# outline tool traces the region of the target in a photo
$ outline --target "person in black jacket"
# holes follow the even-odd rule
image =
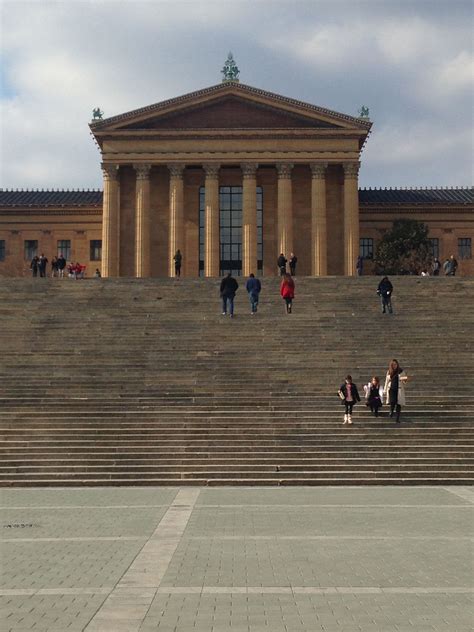
[[[382,313],[386,313],[386,309],[391,315],[393,312],[391,302],[391,296],[393,292],[393,286],[386,275],[381,281],[378,286],[377,293],[381,298],[382,308]]]
[[[37,277],[39,265],[39,258],[36,254],[32,259],[30,266],[30,268],[32,271],[32,275],[33,277]]]
[[[296,272],[296,267],[298,259],[294,253],[291,253],[289,261],[290,272],[291,276],[295,276]]]
[[[227,314],[227,305],[229,305],[229,309],[230,317],[233,318],[234,312],[234,300],[236,292],[239,286],[235,278],[232,277],[231,273],[228,273],[222,280],[220,286],[220,293],[222,300],[222,314],[225,315]]]
[[[352,411],[353,407],[356,403],[361,401],[357,387],[352,381],[351,375],[347,375],[344,383],[340,387],[338,393],[341,399],[341,403],[345,406],[345,411],[343,424],[347,424],[352,425]]]
[[[182,258],[182,254],[180,250],[179,248],[174,256],[175,274],[176,277],[180,277],[181,272]]]
[[[57,259],[57,263],[58,273],[59,277],[62,278],[64,277],[64,270],[66,266],[66,260],[63,255],[62,252]]]
[[[278,258],[277,263],[280,272],[280,276],[282,276],[287,273],[286,272],[286,268],[287,260],[283,253],[281,253]]]

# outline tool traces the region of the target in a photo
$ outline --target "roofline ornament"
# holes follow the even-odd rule
[[[240,71],[235,62],[233,58],[233,53],[229,51],[227,59],[221,72],[223,76],[222,82],[239,82],[239,77]]]

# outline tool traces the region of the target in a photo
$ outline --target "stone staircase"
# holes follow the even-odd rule
[[[221,316],[217,281],[198,279],[91,279],[77,282],[66,279],[0,279],[0,406],[1,448],[0,485],[222,485],[473,484],[474,409],[473,370],[474,279],[395,277],[394,315],[382,315],[375,291],[378,278],[356,278],[298,278],[294,314],[285,316],[278,290],[278,279],[264,279],[259,313],[252,318],[244,288],[239,289],[234,320]],[[356,407],[353,427],[342,426],[343,410],[336,391],[348,371],[360,388],[374,373],[383,378],[390,358],[396,357],[411,377],[400,426],[389,420],[386,405],[379,420],[372,417],[363,403]]]

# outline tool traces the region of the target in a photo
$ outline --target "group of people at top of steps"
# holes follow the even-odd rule
[[[76,280],[85,278],[86,266],[74,261],[67,263],[66,259],[61,252],[58,256],[54,256],[51,261],[51,278],[64,278],[65,276]],[[49,262],[48,258],[43,253],[39,256],[35,255],[32,259],[30,264],[30,268],[33,277],[41,277],[46,278],[48,275],[47,267]],[[97,267],[94,274],[94,277],[101,277],[100,271]]]
[[[429,276],[439,276],[442,267],[445,276],[455,276],[458,268],[458,263],[454,255],[452,255],[444,261],[443,266],[437,257],[435,257],[429,268],[425,268],[421,270],[420,275],[424,277]],[[358,256],[356,263],[356,270],[357,276],[362,276],[364,268],[364,256]]]
[[[405,385],[408,381],[408,377],[396,359],[392,359],[389,364],[385,379],[385,383],[382,389],[378,376],[373,376],[369,382],[364,385],[364,390],[366,405],[374,415],[375,417],[379,417],[379,412],[383,405],[383,398],[390,409],[389,417],[396,416],[396,423],[400,423],[400,418],[402,407],[406,404],[405,393]],[[338,390],[338,394],[344,407],[344,419],[343,424],[353,425],[352,417],[353,408],[357,403],[361,401],[357,386],[353,381],[351,375],[347,375],[343,383]]]

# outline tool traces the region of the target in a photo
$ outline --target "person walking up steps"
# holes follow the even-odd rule
[[[259,279],[255,278],[255,274],[251,273],[247,281],[246,285],[246,289],[248,293],[251,306],[251,314],[254,315],[257,311],[258,304],[259,300],[259,295],[261,291],[261,283]]]
[[[389,279],[385,276],[381,281],[378,286],[377,293],[381,298],[382,308],[382,313],[386,313],[387,308],[390,314],[394,313],[393,312],[391,301],[391,296],[393,292],[393,286]]]
[[[352,425],[352,415],[353,407],[356,403],[361,401],[357,387],[352,381],[351,375],[347,375],[344,383],[340,387],[338,393],[342,403],[345,407],[345,411],[343,425],[346,424]]]
[[[227,315],[227,306],[229,306],[229,314],[232,319],[234,315],[234,300],[236,292],[239,286],[235,278],[232,277],[231,273],[228,273],[221,281],[220,289],[220,293],[222,300],[222,315]]]
[[[292,314],[292,305],[295,294],[295,284],[293,279],[290,274],[285,273],[282,278],[280,289],[280,293],[282,297],[285,302],[285,309],[287,314]]]
[[[390,418],[392,418],[396,410],[396,423],[400,423],[400,417],[402,406],[406,405],[405,390],[405,384],[408,380],[408,377],[404,371],[400,366],[398,360],[392,359],[389,364],[383,391],[386,398],[386,402],[390,407]]]
[[[366,405],[370,408],[371,412],[378,418],[378,412],[382,405],[382,401],[383,391],[380,385],[380,381],[378,377],[374,376],[368,384],[364,385],[364,389],[366,401]]]

